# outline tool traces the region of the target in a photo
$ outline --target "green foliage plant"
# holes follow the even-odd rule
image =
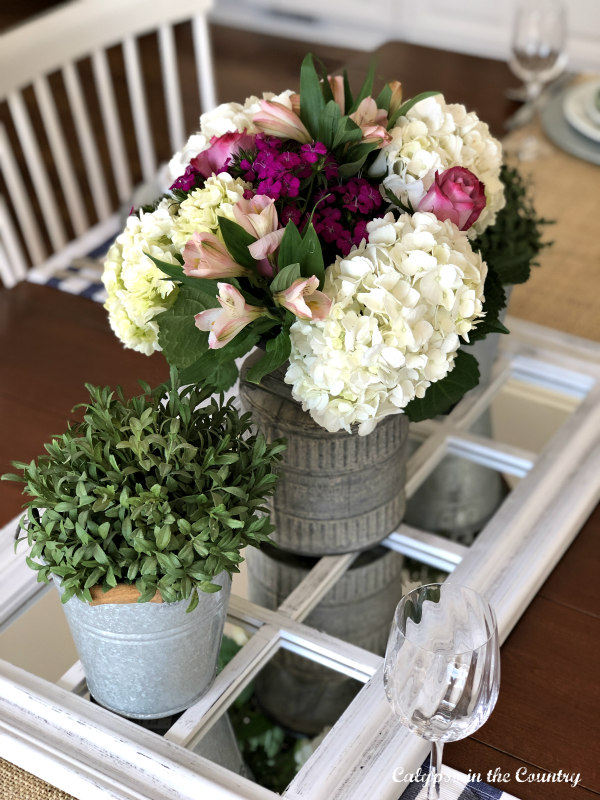
[[[280,439],[269,444],[262,435],[252,433],[250,415],[240,415],[232,402],[211,396],[211,388],[181,387],[176,370],[171,371],[171,382],[152,390],[142,383],[143,394],[126,400],[120,387],[115,391],[86,384],[91,400],[81,406],[85,411],[82,422],[69,422],[66,432],[45,446],[46,453],[30,463],[12,462],[21,473],[1,476],[24,484],[23,494],[30,495],[20,526],[27,533],[16,542],[26,539],[32,550],[26,561],[38,574],[38,581],[48,582],[53,574],[61,579],[64,603],[74,596],[91,602],[91,586],[101,585],[104,592],[119,584],[135,585],[140,594],[138,602],[150,601],[158,590],[165,603],[189,599],[189,611],[198,604],[198,590],[211,593],[221,589],[212,579],[221,572],[238,573],[242,548],[266,541],[273,529],[263,501],[274,492],[277,479],[276,468],[286,444]]]
[[[524,283],[529,279],[532,267],[538,265],[537,259],[542,249],[551,245],[551,241],[544,241],[545,227],[553,222],[538,215],[534,206],[530,185],[516,168],[505,164],[502,168],[500,177],[504,185],[506,202],[504,208],[498,213],[495,224],[491,226],[473,242],[473,247],[480,250],[483,258],[494,272],[503,286]]]

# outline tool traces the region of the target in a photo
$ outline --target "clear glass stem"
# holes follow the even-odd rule
[[[430,768],[427,785],[427,800],[440,800],[441,788],[442,757],[443,751],[443,742],[439,741],[432,741],[431,746]]]

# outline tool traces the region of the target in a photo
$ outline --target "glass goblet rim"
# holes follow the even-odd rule
[[[493,638],[497,636],[497,622],[494,610],[488,600],[478,591],[464,584],[449,582],[436,583],[434,582],[416,587],[402,597],[397,606],[394,614],[393,625],[401,632],[406,628],[399,623],[399,616],[408,598],[425,590],[437,588],[441,591],[442,587],[455,589],[468,592],[480,602],[485,612],[489,614],[490,632],[486,639],[482,639],[476,646],[460,651],[453,651],[452,655],[461,655],[478,650],[488,645]],[[405,640],[409,641],[412,646],[418,649],[431,654],[444,654],[439,648],[425,646],[413,640],[406,632],[401,634]]]

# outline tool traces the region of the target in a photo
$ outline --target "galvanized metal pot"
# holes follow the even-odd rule
[[[260,355],[256,353],[247,358],[242,368],[240,380],[240,398],[243,410],[251,412],[257,428],[269,439],[286,437],[287,445],[275,494],[268,502],[275,531],[273,538],[283,549],[297,554],[313,556],[359,551],[373,547],[398,527],[403,517],[405,506],[405,479],[408,420],[401,414],[390,416],[381,421],[369,436],[361,436],[343,431],[330,433],[316,423],[292,397],[290,387],[284,383],[285,367],[263,378],[260,386],[244,380],[247,371]]]
[[[353,564],[335,584],[305,620],[308,625],[381,655],[385,652],[390,626],[396,606],[402,595],[402,578],[403,556],[386,548],[378,547],[360,554]],[[343,674],[286,650],[282,648],[259,673],[254,683],[256,697],[266,713],[286,728],[309,735],[318,734],[325,726],[334,724],[361,687],[359,682]],[[270,609],[275,609],[303,579],[318,559],[296,556],[265,545],[261,550],[250,548],[246,555],[249,583],[249,596],[252,601]]]
[[[229,576],[223,572],[212,580],[222,586],[221,591],[211,594],[199,592],[199,605],[187,614],[188,600],[172,603],[138,603],[90,605],[73,596],[64,606],[65,613],[85,674],[90,693],[99,704],[122,715],[136,719],[148,719],[164,717],[188,708],[207,690],[214,678],[226,615],[231,583]]]

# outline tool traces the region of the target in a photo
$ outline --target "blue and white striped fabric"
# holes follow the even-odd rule
[[[451,778],[451,782],[442,781],[440,785],[441,789],[440,800],[472,800],[473,796],[477,800],[518,800],[513,796],[499,788],[480,781],[468,781],[468,775],[444,766],[441,776]],[[426,800],[425,780],[429,771],[429,759],[427,759],[418,772],[414,781],[409,784],[398,800]]]
[[[72,263],[66,266],[57,267],[51,263],[38,267],[31,268],[27,274],[27,280],[33,283],[50,286],[71,294],[86,297],[96,302],[104,303],[106,299],[106,291],[101,279],[103,268],[103,258],[114,238],[107,242],[103,243],[93,250],[84,258],[74,259]]]

